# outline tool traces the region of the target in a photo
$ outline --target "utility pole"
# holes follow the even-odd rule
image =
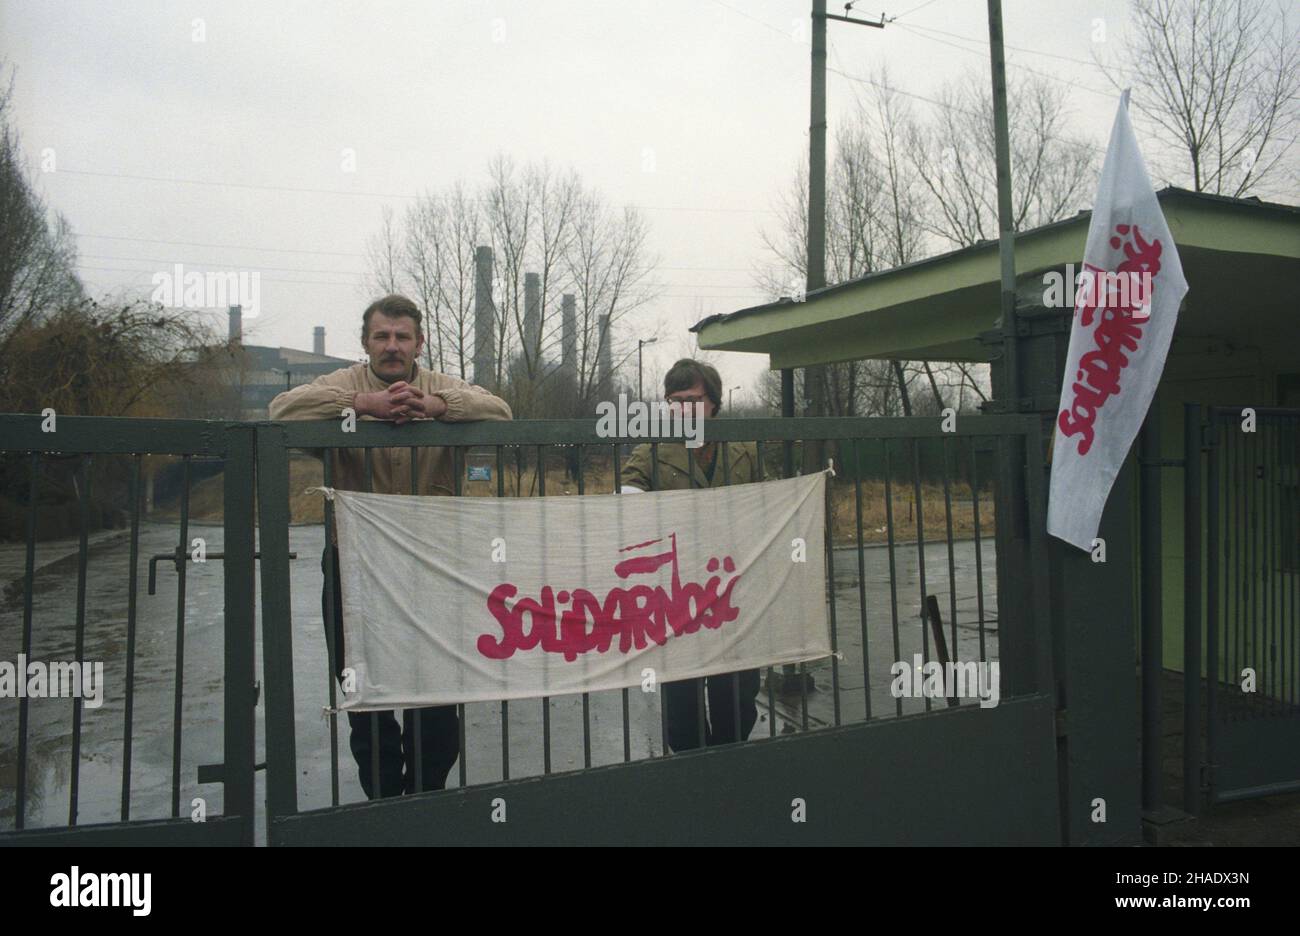
[[[879,22],[826,13],[826,0],[813,0],[812,16],[811,87],[811,113],[809,133],[809,189],[806,275],[806,294],[825,286],[826,146],[827,126],[826,109],[827,21],[832,20],[883,29],[885,25],[883,17]],[[827,390],[826,365],[815,365],[804,369],[805,394],[811,416],[826,416]],[[814,470],[821,468],[820,445],[809,447],[815,452],[813,464],[805,467]],[[844,6],[846,15],[854,5],[851,1]]]
[[[1012,202],[1006,79],[1004,57],[1001,0],[988,0],[988,11],[994,121],[999,232],[1000,288],[1000,305],[1004,343],[1005,395],[1011,412],[1019,412],[1021,401],[1015,303],[1015,285],[1014,222]]]
[[[809,188],[806,275],[806,295],[825,286],[826,147],[827,121],[826,115],[827,21],[832,20],[883,29],[886,21],[875,22],[847,16],[854,3],[845,3],[845,15],[827,14],[825,0],[813,0],[812,14],[809,149]],[[810,416],[826,416],[827,393],[826,365],[814,365],[804,369],[805,398]],[[820,471],[825,466],[824,445],[820,440],[805,441],[804,452],[804,472]],[[780,676],[782,692],[797,688],[802,684],[809,689],[815,688],[811,674],[797,672],[793,665],[785,664]],[[794,416],[794,384],[792,371],[783,370],[781,376],[783,416]],[[793,476],[793,445],[787,442],[782,446],[785,477]]]

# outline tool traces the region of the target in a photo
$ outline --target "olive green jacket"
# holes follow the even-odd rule
[[[717,449],[713,476],[710,482],[699,459],[700,448],[692,450],[693,458],[688,458],[687,449],[683,442],[660,442],[657,447],[658,474],[656,479],[652,457],[652,447],[649,443],[639,445],[633,450],[622,469],[621,484],[638,488],[644,491],[720,487],[728,483],[735,484],[748,483],[758,480],[757,449],[755,443],[714,443]],[[723,448],[724,444],[727,450],[725,462]]]

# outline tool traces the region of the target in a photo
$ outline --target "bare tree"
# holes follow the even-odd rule
[[[423,194],[399,221],[386,211],[369,247],[370,282],[375,289],[406,292],[422,307],[425,319],[427,365],[468,377],[474,351],[475,249],[482,244],[493,248],[496,382],[518,415],[576,415],[601,389],[598,384],[602,321],[607,323],[611,343],[618,321],[652,298],[645,284],[653,262],[647,251],[648,228],[639,211],[612,211],[597,194],[585,190],[577,174],[540,163],[519,166],[504,154],[490,162],[485,183],[478,189],[458,181],[443,191]],[[564,327],[560,313],[565,292],[576,296],[578,362],[573,374],[563,374],[559,362]],[[539,276],[538,307],[531,317],[527,307],[526,275]],[[622,358],[610,344],[614,365]]]
[[[560,307],[562,294],[569,282],[565,267],[565,258],[572,246],[582,190],[581,182],[575,172],[556,174],[544,165],[532,169],[528,176],[528,184],[537,205],[538,213],[537,232],[530,268],[540,279],[540,301],[536,331],[533,335],[527,335],[519,323],[523,359],[528,376],[534,380],[542,376],[545,354],[558,345],[560,339],[556,312]]]
[[[84,291],[75,270],[76,254],[74,237],[67,220],[59,213],[51,220],[45,202],[33,188],[22,152],[19,135],[9,122],[14,82],[12,73],[0,89],[0,368],[8,366],[11,340],[26,326],[62,307],[84,298]]]
[[[1126,69],[1107,68],[1107,76],[1117,88],[1133,84],[1132,104],[1151,126],[1157,139],[1181,154],[1192,189],[1237,197],[1252,189],[1274,188],[1294,198],[1296,180],[1295,142],[1300,110],[1300,46],[1284,7],[1279,4],[1277,17],[1270,16],[1264,3],[1251,0],[1131,0],[1135,35],[1120,59]]]
[[[973,71],[965,77],[943,87],[929,122],[915,125],[909,145],[916,171],[930,197],[932,209],[920,217],[929,232],[957,248],[996,238],[998,229],[995,143],[991,94],[986,76]],[[1095,176],[1095,152],[1082,140],[1067,134],[1066,90],[1034,75],[1009,79],[1008,93],[1014,228],[1020,230],[1049,223],[1072,213],[1089,194],[1088,186]]]
[[[576,377],[578,403],[585,409],[600,394],[613,389],[601,386],[599,358],[602,342],[611,342],[609,357],[616,362],[622,359],[612,333],[616,323],[647,303],[653,295],[645,284],[654,262],[647,252],[648,225],[639,210],[628,207],[619,213],[609,209],[599,195],[589,193],[580,200],[575,216],[574,235],[566,255],[566,268],[576,300],[577,334],[578,339]]]
[[[179,310],[166,310],[154,303],[125,299],[110,302],[82,299],[27,323],[11,335],[9,360],[0,385],[0,412],[38,412],[49,406],[61,414],[123,416],[175,415],[177,410],[167,405],[198,373],[188,365],[205,356],[212,334],[206,324]]]
[[[477,286],[476,250],[484,238],[484,224],[478,200],[463,182],[458,181],[442,196],[438,229],[445,259],[436,314],[437,323],[448,349],[448,362],[462,379],[469,379],[473,356],[474,299]]]
[[[916,166],[907,158],[906,148],[917,133],[914,116],[902,99],[889,90],[888,73],[882,70],[873,85],[884,90],[861,98],[838,129],[828,174],[826,258],[827,282],[842,282],[918,259],[923,255],[928,237],[923,219],[930,206]],[[872,360],[836,363],[824,368],[826,409],[832,415],[909,413],[908,376],[899,362]],[[806,267],[807,207],[807,165],[798,169],[794,184],[778,201],[779,228],[762,236],[774,262],[757,272],[758,282],[774,296],[801,294]],[[779,385],[772,379],[761,381],[756,394],[771,406],[779,405]],[[797,387],[796,410],[801,411],[807,388]]]
[[[381,210],[381,222],[379,230],[369,238],[366,249],[369,272],[369,281],[365,287],[367,295],[396,293],[402,289],[402,244],[392,208],[386,205]]]
[[[446,259],[445,248],[442,238],[442,207],[436,197],[425,195],[409,206],[405,216],[402,261],[405,274],[412,287],[412,298],[420,308],[423,316],[424,349],[426,366],[430,369],[445,373],[447,342],[437,314]]]

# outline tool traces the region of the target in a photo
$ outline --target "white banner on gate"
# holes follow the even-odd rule
[[[527,498],[425,497],[332,491],[338,536],[347,677],[340,710],[361,711],[525,698],[624,688],[714,674],[824,658],[831,653],[826,601],[825,472],[793,479],[698,490],[656,492],[636,497],[608,495]]]

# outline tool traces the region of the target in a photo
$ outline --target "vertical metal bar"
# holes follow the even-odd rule
[[[336,608],[334,599],[336,577],[340,571],[335,567],[333,534],[335,525],[332,499],[327,498],[324,503],[325,549],[324,587],[326,620],[325,625],[327,652],[327,674],[328,716],[331,754],[330,761],[331,805],[339,806],[339,755],[336,675],[339,670],[338,657],[343,648],[335,646],[335,633],[340,609]],[[333,486],[333,469],[334,448],[325,448],[323,452],[323,485],[328,488]]]
[[[705,708],[706,697],[705,690],[705,677],[698,677],[696,681],[697,711],[697,732],[698,746],[702,748],[707,745],[708,737]]]
[[[503,780],[508,780],[510,776],[509,733],[509,710],[508,701],[502,700],[500,704],[500,714],[502,730],[502,770]],[[497,444],[495,448],[497,480],[497,497],[502,499],[505,495],[504,468],[504,459],[503,446]]]
[[[1233,519],[1236,561],[1233,575],[1236,594],[1233,610],[1233,631],[1231,635],[1229,682],[1236,683],[1240,676],[1242,659],[1244,655],[1245,607],[1248,596],[1243,587],[1245,576],[1248,547],[1245,539],[1247,482],[1245,442],[1245,432],[1237,431],[1230,434],[1232,441],[1229,462],[1230,489],[1234,494],[1235,515]],[[1239,706],[1231,705],[1228,709],[1228,721],[1235,720]]]
[[[662,756],[669,756],[667,709],[666,694],[662,685],[657,683],[659,691],[659,700],[661,732]],[[660,490],[659,484],[660,480],[659,476],[658,441],[653,438],[650,443],[651,449],[651,486],[654,491]]]
[[[371,787],[375,799],[383,797],[380,751],[381,729],[378,711],[372,711],[369,716],[370,726],[370,753]],[[363,487],[365,492],[369,493],[373,492],[373,449],[366,446],[363,450]]]
[[[1260,416],[1253,442],[1256,448],[1255,471],[1257,499],[1257,508],[1254,514],[1257,530],[1255,539],[1258,545],[1257,561],[1252,580],[1258,587],[1258,603],[1255,617],[1258,639],[1255,645],[1254,659],[1257,677],[1257,700],[1266,703],[1269,693],[1269,654],[1270,646],[1269,623],[1270,612],[1269,595],[1269,563],[1268,528],[1269,500],[1267,416]],[[1253,706],[1252,717],[1260,717],[1260,706]]]
[[[630,742],[630,702],[629,691],[626,687],[621,690],[622,718],[623,756],[624,763],[630,762],[631,757]],[[616,441],[612,447],[613,461],[614,491],[615,495],[621,495],[622,482],[619,449],[619,445]]]
[[[256,578],[254,553],[256,548],[255,507],[255,427],[239,423],[224,430],[227,440],[223,480],[223,514],[224,536],[223,587],[225,601],[223,811],[226,817],[239,817],[242,844],[253,846],[256,808],[255,756],[256,744],[255,685],[256,671],[255,648],[256,618],[254,585]]]
[[[1288,658],[1291,662],[1291,688],[1290,699],[1293,705],[1300,701],[1300,620],[1297,616],[1297,587],[1300,583],[1300,530],[1290,539],[1291,564],[1288,576],[1289,596],[1288,630],[1291,637],[1291,653]],[[1293,415],[1288,420],[1290,435],[1287,450],[1291,455],[1293,472],[1300,471],[1300,441],[1297,437],[1297,430],[1300,426],[1300,419]],[[1295,519],[1300,513],[1298,498],[1300,494],[1300,485],[1293,484],[1288,488],[1289,494],[1288,516]]]
[[[423,754],[422,750],[423,742],[423,716],[421,710],[417,709],[412,716],[412,733],[414,785],[414,790],[418,793],[424,791],[423,774]],[[410,495],[419,496],[419,464],[420,448],[416,446],[410,446]]]
[[[282,424],[260,424],[256,430],[257,450],[256,473],[262,619],[262,660],[265,695],[266,816],[268,845],[277,843],[275,819],[297,813],[296,741],[294,691],[292,610],[289,565],[289,465]]]
[[[890,448],[890,439],[882,439],[885,485],[884,493],[886,510],[887,549],[890,585],[891,621],[894,660],[910,667],[910,662],[901,660],[894,538],[894,526],[892,500],[892,466]],[[902,715],[902,697],[897,695],[895,704],[897,717]]]
[[[1300,670],[1300,623],[1296,615],[1296,601],[1297,581],[1300,577],[1300,530],[1291,536],[1288,546],[1291,552],[1289,568],[1286,574],[1289,596],[1287,615],[1287,631],[1291,640],[1291,653],[1287,656],[1291,674],[1289,700],[1293,705],[1300,700],[1297,695],[1297,674]],[[1297,425],[1300,421],[1293,415],[1285,421],[1289,431],[1285,450],[1290,454],[1292,472],[1300,471],[1300,448],[1297,444]],[[1297,485],[1293,484],[1287,488],[1287,517],[1296,518],[1300,510],[1297,500]]]
[[[1054,660],[1059,668],[1064,667],[1054,655],[1048,585],[1046,528],[1047,482],[1044,460],[1044,445],[1037,423],[1031,422],[1019,439],[1023,460],[1025,523],[1027,544],[1028,596],[1026,607],[1032,653],[1031,659],[1033,691],[1052,694],[1059,709],[1064,705],[1063,695],[1054,678]],[[1063,840],[1066,831],[1062,825]]]
[[[172,818],[178,818],[180,814],[180,777],[182,742],[182,718],[183,696],[185,609],[189,539],[189,498],[191,483],[192,455],[186,454],[183,458],[183,483],[180,524],[180,542],[177,557],[177,617],[175,651],[175,682],[173,715]]]
[[[1255,466],[1258,462],[1258,440],[1260,436],[1260,427],[1256,421],[1255,432],[1249,434],[1247,445],[1249,453],[1247,478],[1249,505],[1248,511],[1249,523],[1249,547],[1251,554],[1247,569],[1251,586],[1251,615],[1248,620],[1249,630],[1249,641],[1244,663],[1255,670],[1257,681],[1260,674],[1260,593],[1257,586],[1260,579],[1260,502],[1260,490],[1256,484]],[[1255,715],[1255,706],[1244,706],[1243,716]]]
[[[740,671],[732,673],[730,678],[731,690],[731,700],[733,712],[733,724],[736,728],[736,741],[745,741],[748,737],[742,737],[742,724],[740,690]],[[731,480],[731,470],[729,450],[730,442],[720,442],[724,486],[730,486]]]
[[[1201,728],[1200,723],[1202,615],[1201,604],[1202,559],[1201,552],[1202,497],[1201,486],[1201,412],[1199,404],[1185,404],[1184,415],[1184,623],[1184,691],[1183,796],[1184,810],[1195,817],[1200,811]]]
[[[458,785],[462,788],[467,787],[467,726],[466,709],[464,703],[457,703],[458,725]],[[452,448],[453,474],[453,495],[460,498],[463,494],[463,480],[465,472],[461,448],[456,446]]]
[[[839,660],[837,618],[834,569],[834,505],[833,478],[828,473],[824,476],[825,494],[825,502],[824,506],[825,526],[827,595],[829,604],[829,620],[831,632],[831,654],[833,723],[837,728],[841,723],[841,706],[839,682]]]
[[[1230,670],[1234,654],[1234,615],[1240,601],[1240,595],[1235,593],[1236,577],[1235,573],[1241,545],[1237,535],[1235,502],[1238,486],[1233,475],[1234,455],[1234,441],[1228,433],[1225,424],[1221,425],[1221,414],[1211,407],[1210,412],[1211,434],[1211,463],[1207,470],[1207,480],[1214,472],[1215,462],[1220,460],[1223,480],[1219,510],[1219,519],[1224,543],[1222,568],[1223,586],[1222,628],[1218,637],[1223,673],[1214,678],[1217,687]],[[1207,759],[1212,755],[1207,746]],[[1209,705],[1216,691],[1207,701]]]
[[[1288,571],[1288,546],[1286,535],[1291,524],[1285,519],[1295,514],[1288,513],[1291,507],[1288,489],[1282,485],[1287,477],[1285,457],[1289,423],[1287,417],[1278,416],[1275,440],[1275,557],[1276,561],[1272,572],[1276,580],[1276,609],[1279,675],[1275,700],[1280,705],[1286,705],[1289,697],[1289,669],[1287,597]]]
[[[1277,642],[1277,659],[1280,670],[1274,702],[1284,707],[1289,702],[1289,667],[1287,597],[1289,547],[1286,537],[1287,529],[1290,525],[1285,518],[1294,515],[1288,513],[1291,506],[1287,488],[1282,485],[1286,475],[1285,453],[1287,449],[1289,419],[1285,416],[1278,416],[1275,431],[1275,466],[1274,470],[1275,486],[1275,510],[1274,514],[1275,534],[1275,563],[1271,572],[1275,579],[1275,611]]]
[[[808,679],[806,669],[806,664],[801,662],[798,667],[798,674],[800,687],[801,703],[801,730],[805,732],[809,731],[808,690]]]
[[[865,579],[865,551],[862,502],[862,481],[863,463],[861,455],[861,439],[855,437],[852,441],[854,464],[854,486],[858,580],[864,687],[864,717],[869,721],[871,717],[871,693],[869,637],[867,619]]]
[[[769,731],[769,738],[775,737],[777,716],[775,707],[774,668],[768,665],[765,678],[767,694]],[[757,479],[760,484],[765,480],[765,469],[763,457],[763,444],[761,440],[756,442],[757,463]],[[782,371],[783,387],[785,382],[785,376],[789,371]]]
[[[91,455],[83,455],[80,460],[79,470],[80,480],[80,525],[74,659],[81,662],[84,658],[85,608],[88,550],[89,510],[91,487],[90,465]],[[76,826],[79,797],[79,774],[81,741],[82,701],[81,694],[76,693],[73,700],[73,728],[69,801],[69,826]]]
[[[979,486],[977,466],[976,437],[970,439],[970,487],[972,498],[972,508],[974,540],[979,652],[979,659],[981,663],[987,662],[986,645],[984,591],[982,569],[982,547],[979,505]]]
[[[544,768],[544,774],[550,774],[552,761],[551,756],[551,736],[550,703],[549,697],[542,697],[543,714]],[[537,458],[538,496],[545,497],[546,476],[545,446],[540,444],[537,447]]]
[[[1142,809],[1148,812],[1158,811],[1162,804],[1163,785],[1161,689],[1163,640],[1162,633],[1161,504],[1159,398],[1158,392],[1151,404],[1141,429],[1139,456],[1140,494],[1141,669],[1142,743]]]
[[[581,695],[583,730],[583,747],[584,767],[589,768],[591,764],[590,694],[584,691]],[[585,494],[583,446],[578,442],[576,449],[578,466],[577,477],[578,494],[581,498]]]
[[[1279,565],[1277,561],[1276,522],[1278,503],[1278,488],[1275,480],[1278,476],[1278,434],[1281,422],[1270,416],[1266,447],[1267,465],[1265,472],[1265,483],[1267,510],[1265,516],[1267,543],[1267,561],[1265,572],[1268,595],[1268,636],[1269,650],[1267,656],[1269,671],[1269,700],[1275,707],[1283,698],[1279,690],[1277,669],[1278,653],[1277,602],[1276,593]]]
[[[1257,632],[1252,657],[1257,679],[1257,689],[1254,699],[1263,704],[1268,696],[1268,666],[1269,644],[1268,623],[1269,611],[1268,588],[1268,495],[1269,484],[1267,476],[1267,417],[1260,416],[1252,442],[1255,448],[1254,468],[1255,486],[1255,510],[1251,513],[1255,531],[1254,540],[1257,550],[1251,581],[1256,587],[1256,610],[1253,618]],[[1250,712],[1251,718],[1259,718],[1262,706],[1253,705]]]
[[[33,451],[31,455],[29,487],[27,536],[25,563],[22,638],[22,653],[25,660],[30,657],[32,646],[32,623],[35,565],[35,542],[36,538],[38,485],[40,468],[40,453]],[[28,730],[28,698],[24,693],[19,700],[19,727],[15,827],[19,832],[24,828],[26,799]]]
[[[951,475],[950,439],[948,435],[941,437],[941,446],[943,466],[943,485],[948,562],[950,601],[950,658],[955,662],[960,661],[957,627],[957,598],[956,593],[954,539],[950,473]]]
[[[806,733],[809,728],[808,697],[808,678],[806,670],[806,664],[801,662],[797,667],[786,665],[783,669],[783,676],[788,678],[791,673],[797,674],[800,689],[801,709],[801,730]],[[804,448],[803,453],[803,460],[806,464],[809,443],[806,437],[803,441]],[[786,477],[793,477],[792,473],[787,472]],[[786,687],[783,679],[783,689]]]
[[[1282,431],[1282,420],[1277,417],[1269,417],[1269,467],[1265,469],[1265,483],[1269,492],[1269,515],[1267,520],[1269,535],[1269,563],[1267,571],[1269,586],[1269,698],[1274,707],[1283,701],[1281,687],[1278,683],[1278,640],[1279,636],[1278,603],[1278,581],[1282,566],[1278,561],[1278,496],[1283,491],[1278,485],[1278,479],[1281,475],[1282,462],[1278,436]]]
[[[697,710],[697,737],[698,747],[706,747],[708,734],[706,723],[706,712],[705,707],[706,701],[705,678],[701,677],[696,680]],[[685,447],[688,465],[688,486],[692,489],[696,488],[695,467],[693,451],[690,447]]]
[[[139,546],[142,456],[138,452],[132,456],[130,482],[131,518],[128,581],[127,634],[123,750],[123,769],[120,815],[121,821],[128,821],[130,817],[131,770],[133,737],[134,689],[138,584],[137,573]]]
[[[1277,657],[1280,670],[1275,700],[1278,705],[1284,706],[1290,701],[1290,656],[1288,647],[1289,627],[1288,607],[1287,603],[1290,561],[1290,550],[1287,533],[1292,524],[1286,519],[1293,516],[1289,489],[1283,485],[1287,477],[1287,464],[1289,417],[1278,416],[1275,439],[1275,514],[1275,564],[1272,571],[1276,581],[1275,590],[1277,633]]]
[[[921,483],[921,458],[920,454],[922,439],[913,437],[909,440],[913,455],[913,492],[915,512],[917,544],[918,580],[920,595],[922,649],[923,647],[923,665],[929,663],[929,633],[924,611],[926,603],[927,589],[925,570],[923,511]],[[928,713],[932,708],[932,701],[929,694],[923,693],[925,709]]]
[[[1219,479],[1219,451],[1218,418],[1212,408],[1209,412],[1209,432],[1206,469],[1207,507],[1206,553],[1207,557],[1206,582],[1207,693],[1206,700],[1205,761],[1209,768],[1206,779],[1211,803],[1214,796],[1213,782],[1217,732],[1217,698],[1220,684],[1219,661],[1219,582],[1221,565],[1220,526],[1224,505],[1220,502]],[[1228,619],[1225,608],[1224,620]]]

